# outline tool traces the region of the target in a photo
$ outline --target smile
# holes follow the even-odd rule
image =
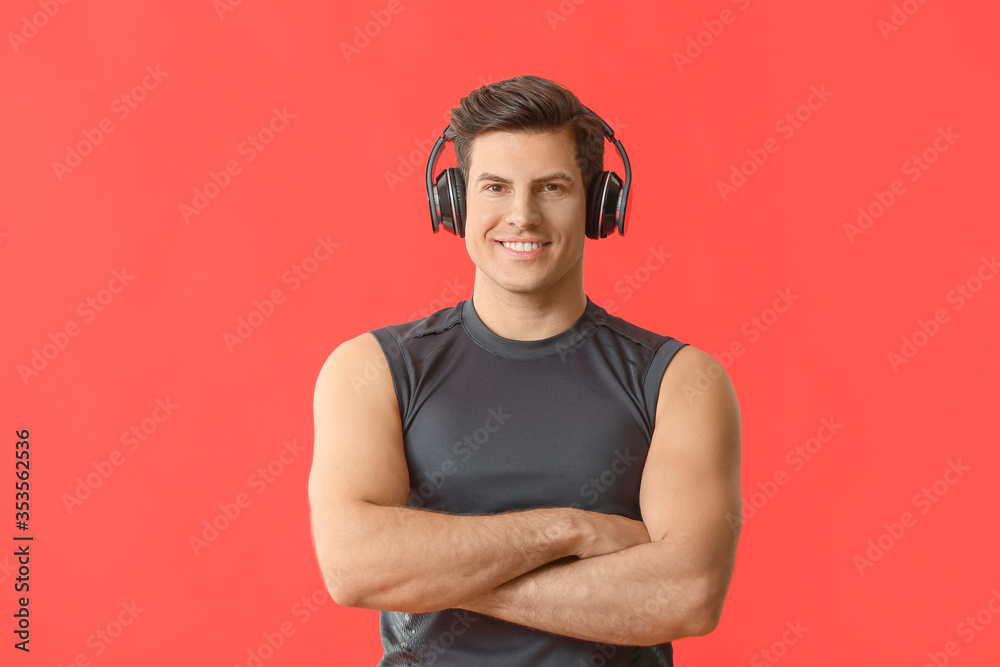
[[[499,246],[503,247],[505,252],[511,256],[521,258],[532,258],[537,256],[544,252],[549,243],[512,243],[496,241]]]

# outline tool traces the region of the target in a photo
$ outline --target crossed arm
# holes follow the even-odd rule
[[[416,613],[456,607],[570,637],[616,644],[648,645],[711,632],[718,624],[733,570],[740,527],[740,416],[730,379],[711,356],[687,345],[677,352],[661,382],[654,431],[639,490],[642,523],[622,517],[566,508],[551,508],[484,516],[445,515],[406,507],[409,482],[401,445],[398,405],[387,369],[374,379],[364,373],[365,361],[382,354],[373,337],[365,335],[338,349],[321,371],[316,393],[316,448],[309,486],[317,553],[329,590],[338,604]],[[707,387],[694,384],[699,371],[714,379]],[[362,470],[384,470],[379,476],[362,474]]]

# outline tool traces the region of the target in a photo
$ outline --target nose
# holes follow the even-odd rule
[[[509,199],[510,203],[509,208],[505,217],[505,222],[510,223],[522,228],[537,225],[541,220],[541,213],[533,195],[530,191],[523,191]]]

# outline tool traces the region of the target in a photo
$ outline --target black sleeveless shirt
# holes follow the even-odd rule
[[[661,378],[671,358],[685,343],[646,330],[613,316],[588,298],[585,312],[571,328],[547,339],[531,341],[508,340],[490,331],[477,315],[471,298],[422,319],[373,330],[388,362],[398,400],[410,479],[409,506],[456,514],[478,515],[545,507],[573,507],[641,520],[639,505],[640,479],[651,439]],[[384,651],[379,667],[415,666],[482,667],[673,666],[671,643],[642,647],[599,643],[562,636],[461,609],[418,614],[381,611],[380,630]]]

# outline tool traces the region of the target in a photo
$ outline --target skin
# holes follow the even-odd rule
[[[689,345],[677,351],[661,381],[653,433],[639,491],[642,521],[572,508],[544,508],[484,516],[451,515],[406,507],[410,487],[397,400],[382,350],[373,336],[367,333],[343,343],[330,355],[317,380],[314,406],[316,437],[309,487],[313,532],[319,563],[332,596],[341,605],[415,613],[461,608],[579,639],[620,644],[647,645],[710,633],[719,623],[733,571],[742,515],[740,496],[740,414],[735,392],[726,371],[709,355]],[[495,334],[515,340],[542,340],[567,330],[582,314],[586,305],[582,276],[586,195],[570,134],[491,132],[478,135],[472,145],[467,203],[466,246],[476,268],[474,303],[478,316]],[[539,237],[550,243],[538,257],[513,257],[495,242],[498,237]]]

